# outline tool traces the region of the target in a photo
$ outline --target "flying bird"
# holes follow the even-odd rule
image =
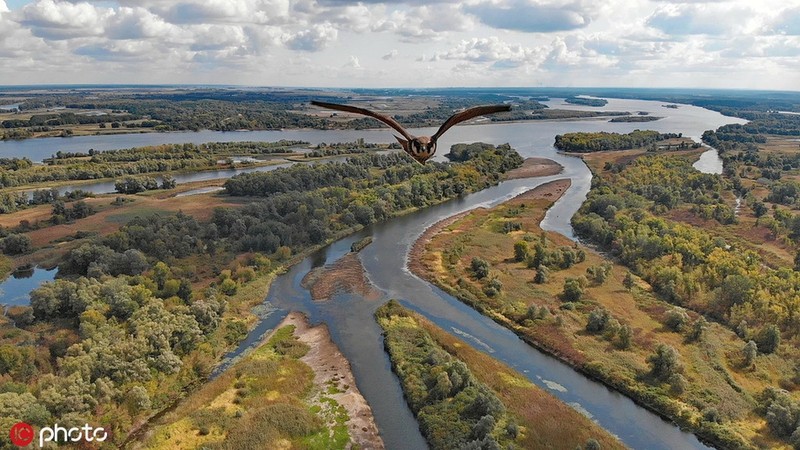
[[[473,107],[457,113],[448,118],[441,126],[433,136],[413,136],[399,123],[392,118],[363,108],[339,104],[311,101],[313,105],[325,108],[342,111],[365,115],[376,119],[386,124],[402,135],[402,137],[395,135],[395,137],[402,146],[405,152],[417,161],[422,164],[432,157],[436,151],[437,140],[451,127],[461,122],[480,116],[512,110],[510,105],[494,105]]]

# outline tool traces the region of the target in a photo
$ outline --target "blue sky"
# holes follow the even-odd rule
[[[0,0],[0,84],[63,83],[209,83],[275,86],[382,87],[497,86],[569,86],[702,87],[798,90],[800,77],[800,0],[464,0],[407,0],[399,2],[332,0]]]

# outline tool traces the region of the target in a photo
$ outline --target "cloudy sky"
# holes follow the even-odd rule
[[[334,0],[0,0],[0,84],[65,83],[205,83],[271,86],[368,87],[511,86],[623,86],[747,88],[800,90],[800,0],[413,0],[399,2]]]

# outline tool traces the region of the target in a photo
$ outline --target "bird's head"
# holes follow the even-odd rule
[[[416,137],[409,141],[396,136],[395,136],[409,155],[421,164],[425,164],[427,160],[433,156],[436,150],[436,141],[431,139],[430,137],[424,136]]]

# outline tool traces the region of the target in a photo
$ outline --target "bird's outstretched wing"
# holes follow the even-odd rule
[[[384,123],[399,132],[406,140],[411,141],[414,137],[407,132],[397,121],[390,117],[362,108],[339,104],[315,101],[311,101],[311,104],[325,108],[360,114],[374,118]]]
[[[491,114],[499,112],[504,112],[512,110],[510,105],[491,105],[489,106],[480,106],[471,108],[455,114],[448,118],[445,122],[431,138],[432,141],[435,141],[451,127],[459,123],[473,118],[478,116]]]

